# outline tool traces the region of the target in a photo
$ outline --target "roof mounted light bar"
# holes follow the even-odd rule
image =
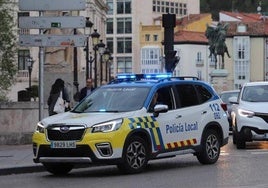
[[[118,74],[115,79],[109,83],[116,83],[127,82],[144,81],[150,81],[154,82],[164,80],[198,80],[198,78],[196,77],[187,76],[183,77],[172,77],[172,73],[168,73],[150,74],[136,74],[126,73],[122,74]]]

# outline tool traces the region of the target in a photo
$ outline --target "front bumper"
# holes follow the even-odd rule
[[[75,147],[69,148],[55,148],[50,146],[54,140],[49,139],[51,135],[47,136],[45,133],[35,132],[32,139],[33,141],[33,149],[34,157],[33,159],[35,163],[74,163],[96,163],[100,162],[109,164],[117,162],[121,158],[124,145],[125,136],[126,135],[119,131],[117,131],[106,133],[96,133],[92,134],[89,130],[85,130],[84,134],[80,140],[75,141]],[[64,137],[60,136],[54,136],[54,138],[65,138],[56,140],[58,142],[63,142],[67,140],[65,139],[71,137]]]

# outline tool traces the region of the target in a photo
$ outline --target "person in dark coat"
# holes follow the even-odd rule
[[[86,87],[82,88],[80,91],[80,97],[79,101],[80,101],[92,92],[95,88],[93,86],[93,80],[91,79],[87,79],[86,82]]]
[[[49,116],[58,114],[53,111],[54,109],[55,104],[59,96],[61,91],[62,91],[62,96],[63,100],[67,103],[66,108],[70,108],[69,105],[70,101],[69,96],[67,90],[64,85],[64,81],[62,79],[58,78],[58,80],[57,78],[51,88],[50,94],[47,102],[48,106],[48,110]]]

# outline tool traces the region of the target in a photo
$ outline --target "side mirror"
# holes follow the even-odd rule
[[[154,109],[154,113],[153,113],[155,117],[158,117],[159,115],[159,113],[164,113],[168,111],[168,105],[158,104],[156,105],[155,105]]]

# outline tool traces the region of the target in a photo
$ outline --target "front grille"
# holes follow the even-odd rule
[[[255,113],[255,116],[262,118],[267,124],[268,122],[268,114],[266,113]]]
[[[48,145],[42,145],[39,147],[38,156],[39,157],[93,157],[93,153],[89,147],[90,146],[84,145],[80,145],[75,148],[69,149],[59,148],[61,149],[53,149]]]
[[[73,140],[77,141],[82,140],[82,138],[86,129],[85,128],[84,126],[78,125],[80,126],[74,125],[68,125],[60,124],[62,125],[56,124],[58,125],[52,125],[47,128],[47,137],[49,141],[53,140],[54,141],[59,141],[63,140],[67,141],[68,140]]]

